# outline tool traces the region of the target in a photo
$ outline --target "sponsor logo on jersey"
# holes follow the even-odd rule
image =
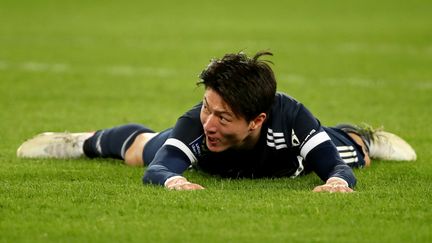
[[[205,152],[208,151],[205,140],[205,138],[204,134],[202,135],[189,144],[193,153],[196,157],[200,157],[204,151]]]

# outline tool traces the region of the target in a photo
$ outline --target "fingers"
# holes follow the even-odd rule
[[[201,190],[205,188],[201,186],[201,185],[189,182],[184,178],[180,178],[176,179],[167,184],[166,187],[167,188],[170,190]]]
[[[318,186],[314,188],[313,192],[328,192],[332,193],[336,192],[345,193],[350,192],[354,192],[348,185],[348,183],[343,179],[336,177],[330,177],[326,182],[326,184]]]
[[[191,183],[187,183],[183,184],[180,184],[176,185],[171,188],[169,188],[167,189],[174,190],[201,190],[205,188],[201,186],[202,185]]]
[[[337,184],[323,184],[325,185],[318,186],[314,188],[313,192],[328,192],[332,193],[337,192],[343,193],[354,192],[354,190],[349,187],[345,185]]]
[[[354,190],[350,188],[346,182],[344,181],[339,180],[329,179],[326,184],[318,186],[313,189],[313,192],[325,192],[336,193],[334,192],[343,193],[354,192]],[[184,177],[180,177],[173,180],[169,182],[166,186],[167,189],[172,190],[200,190],[205,189],[204,187],[198,184],[192,183],[188,181]]]

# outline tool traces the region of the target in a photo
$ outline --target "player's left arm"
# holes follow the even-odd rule
[[[351,168],[343,162],[334,144],[328,135],[321,126],[319,122],[311,113],[308,109],[301,105],[296,115],[294,127],[294,132],[301,143],[300,148],[300,154],[311,167],[314,172],[326,183],[315,188],[314,191],[345,192],[352,192],[356,183],[356,179]]]
[[[305,161],[311,165],[312,169],[322,180],[326,182],[324,185],[317,186],[314,190],[316,192],[328,191],[329,192],[352,192],[354,187],[356,183],[356,179],[352,170],[348,165],[346,165],[340,157],[338,152],[334,144],[330,140],[326,140],[315,147],[305,155]],[[323,130],[320,136],[328,136]]]

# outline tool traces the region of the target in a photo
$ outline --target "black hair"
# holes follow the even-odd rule
[[[218,93],[222,98],[230,107],[237,116],[244,117],[247,121],[251,121],[262,112],[267,113],[274,101],[276,90],[276,80],[273,72],[269,64],[272,61],[264,60],[258,60],[263,56],[272,56],[273,54],[267,51],[260,51],[251,58],[242,52],[235,54],[227,54],[221,59],[212,59],[208,66],[200,75],[197,85],[204,84],[205,88],[209,88]]]

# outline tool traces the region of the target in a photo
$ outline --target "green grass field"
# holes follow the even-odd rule
[[[132,1],[23,1],[1,0],[0,8],[0,242],[432,242],[431,186],[432,172],[432,117],[432,2],[427,0],[341,1],[253,1]],[[417,150],[418,160],[412,163],[386,162],[376,161],[370,169],[355,171],[358,179],[357,192],[352,194],[317,194],[310,192],[321,181],[313,174],[299,179],[227,180],[203,175],[197,172],[186,172],[189,179],[205,186],[207,190],[192,192],[176,192],[153,186],[142,186],[143,168],[131,168],[113,160],[36,160],[16,159],[15,152],[20,143],[38,133],[46,131],[89,131],[130,122],[143,123],[157,130],[173,125],[177,117],[201,99],[202,88],[194,88],[198,75],[212,57],[242,50],[250,54],[263,49],[274,51],[273,63],[280,89],[301,100],[326,126],[341,122],[368,123],[374,126],[382,126],[404,137]]]

